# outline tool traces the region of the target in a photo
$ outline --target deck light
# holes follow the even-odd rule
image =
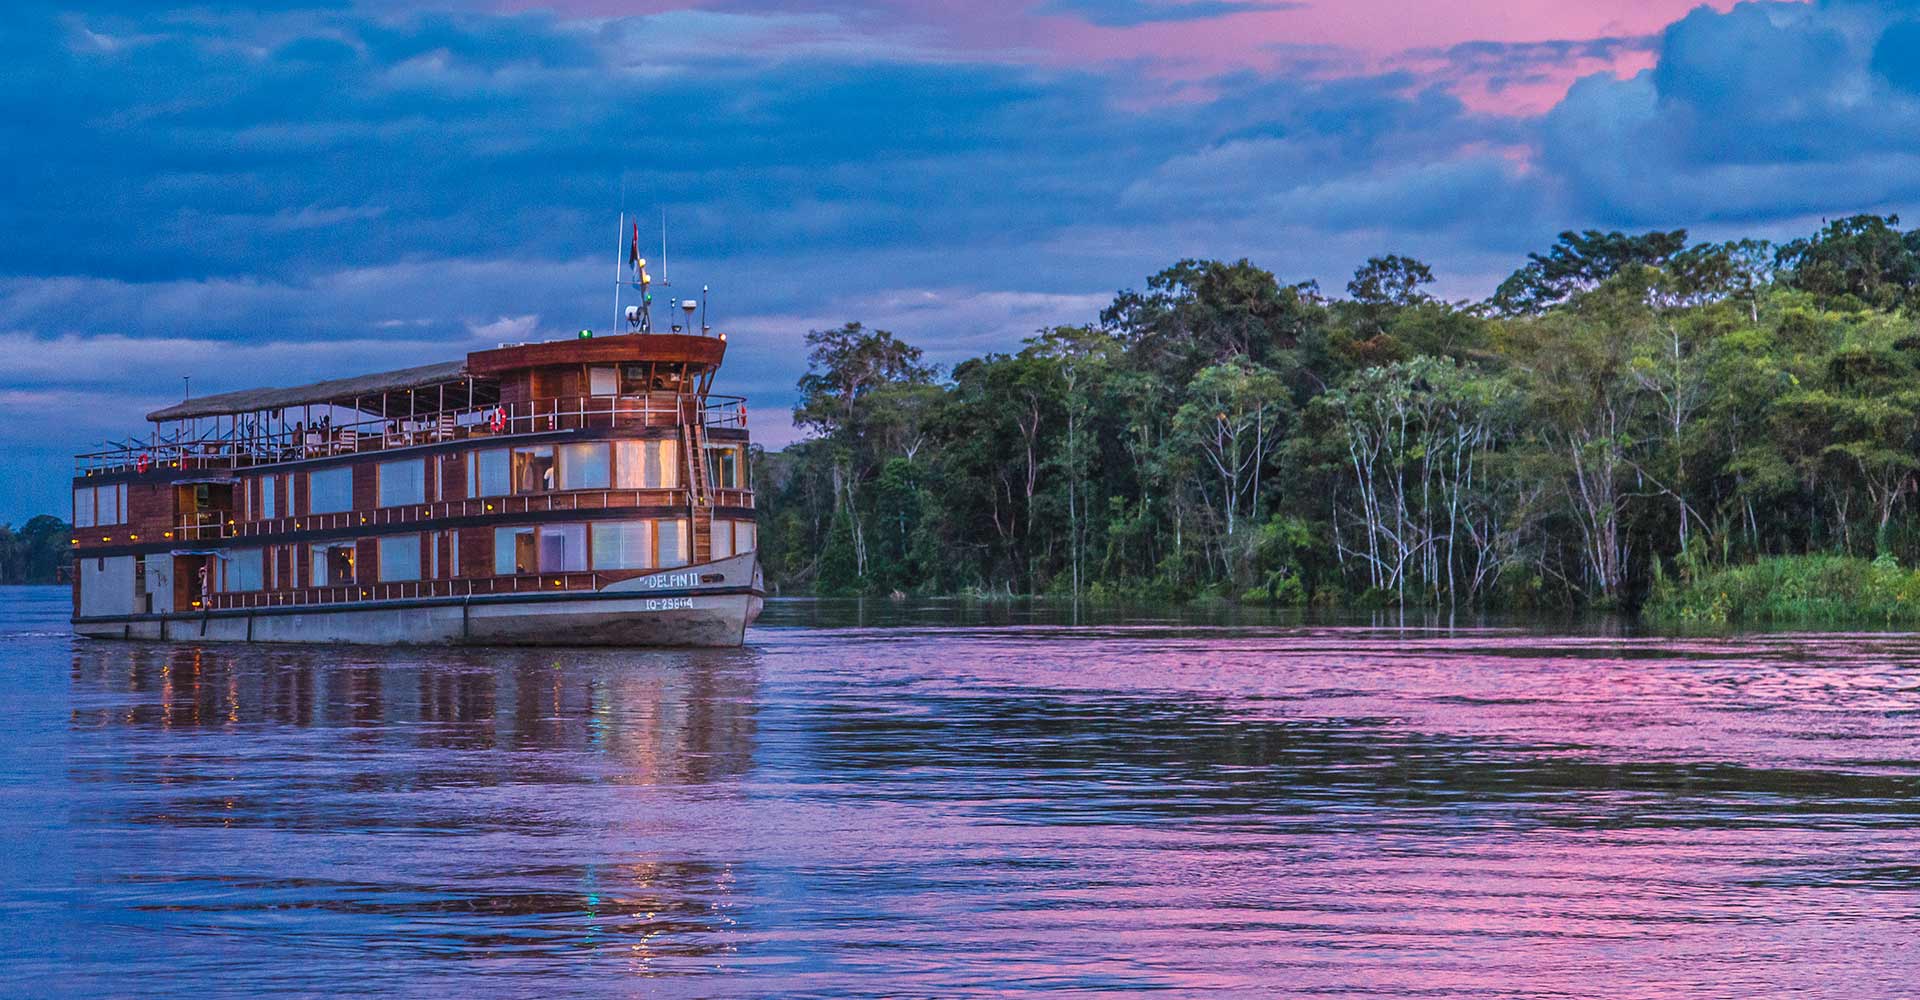
[[[173,532],[169,531],[163,532],[163,537],[167,539],[173,539]]]
[[[590,329],[581,329],[578,334],[578,339],[592,339],[594,335],[593,331]]]

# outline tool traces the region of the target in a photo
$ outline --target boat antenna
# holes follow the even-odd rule
[[[623,263],[621,258],[626,228],[623,209],[616,229],[615,277],[614,288],[614,311],[616,330],[622,315],[621,296],[623,280]],[[624,201],[624,179],[622,197]]]
[[[667,243],[667,210],[662,207],[661,216],[661,279],[663,285],[670,286],[670,277],[668,272]]]
[[[709,286],[703,284],[702,289],[700,307],[701,331],[703,335],[712,329],[707,321],[707,306]]]

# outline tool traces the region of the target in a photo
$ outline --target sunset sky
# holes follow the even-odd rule
[[[1798,234],[1837,214],[1909,211],[1920,186],[1920,3],[1517,2],[1513,0],[1039,0],[993,4],[771,0],[540,3],[316,2],[47,5],[25,0],[0,21],[0,144],[5,148],[0,251],[0,439],[13,463],[0,494],[0,520],[65,509],[68,456],[102,438],[139,432],[143,412],[178,399],[185,374],[197,393],[319,379],[452,358],[477,347],[612,327],[611,279],[619,211],[670,216],[675,291],[712,285],[713,322],[733,338],[720,389],[748,395],[759,440],[784,443],[805,331],[854,319],[892,330],[943,363],[1009,346],[1045,324],[1090,321],[1114,292],[1183,256],[1250,257],[1281,275],[1337,291],[1365,256],[1392,251],[1428,260],[1446,296],[1478,298],[1562,228],[1690,228],[1699,236]]]

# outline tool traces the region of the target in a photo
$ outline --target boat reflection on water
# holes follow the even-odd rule
[[[263,724],[366,730],[365,737],[402,752],[407,747],[598,751],[616,768],[604,777],[625,783],[682,785],[742,774],[752,763],[755,677],[751,651],[433,650],[419,659],[388,656],[357,661],[334,647],[285,647],[265,653],[240,647],[83,644],[72,657],[74,686],[96,693],[95,704],[72,712],[75,729],[121,726],[245,731]],[[516,758],[500,758],[510,775]]]
[[[661,958],[701,961],[732,951],[729,930],[739,924],[733,863],[653,849],[751,768],[755,750],[756,655],[742,649],[667,652],[432,650],[423,659],[342,657],[339,649],[89,643],[72,656],[72,779],[101,793],[86,800],[84,824],[115,831],[119,851],[144,842],[158,865],[108,876],[134,909],[170,915],[169,963],[184,982],[220,973],[230,957],[218,940],[297,912],[301,931],[251,957],[285,956],[287,982],[307,982],[296,963],[313,948],[367,948],[371,956],[455,954],[530,962],[618,945],[618,959],[639,974]],[[356,990],[379,987],[378,963],[354,971]],[[250,983],[274,974],[270,963],[246,971]],[[418,989],[422,969],[394,979]]]

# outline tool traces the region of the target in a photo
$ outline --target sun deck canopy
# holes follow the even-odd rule
[[[448,406],[468,406],[491,402],[498,397],[497,386],[491,381],[473,385],[473,395],[489,398],[468,398],[469,384],[466,361],[460,360],[282,388],[261,388],[217,394],[189,400],[147,414],[148,421],[159,422],[283,410],[310,405],[329,405],[378,412],[385,401],[389,412],[406,412],[408,392],[444,386]]]

